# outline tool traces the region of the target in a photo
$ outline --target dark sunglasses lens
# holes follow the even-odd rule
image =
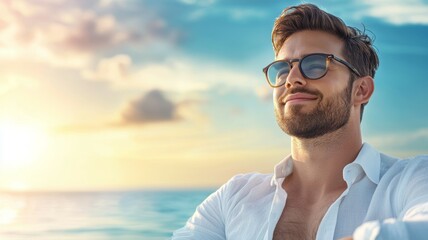
[[[303,58],[300,63],[302,72],[307,78],[312,79],[318,79],[324,76],[327,70],[327,57],[324,55],[320,55],[314,54],[316,55],[309,55]]]
[[[284,62],[277,62],[275,63],[274,63],[269,67],[267,72],[268,78],[269,81],[272,86],[279,86],[285,83],[286,79],[290,69],[288,63]]]

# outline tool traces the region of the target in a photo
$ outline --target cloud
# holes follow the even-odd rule
[[[241,21],[251,19],[260,19],[268,16],[268,12],[259,8],[241,7],[243,6],[238,7],[228,6],[229,7],[224,7],[208,8],[210,9],[203,8],[197,9],[188,15],[188,19],[193,21],[198,20],[204,17],[212,16],[219,17],[226,17],[231,19],[235,21]]]
[[[119,6],[124,7],[122,6],[126,5],[126,2],[121,0],[101,0],[98,2],[98,6],[104,8],[115,7]]]
[[[69,26],[63,24],[54,26],[48,34],[50,38],[46,40],[52,40],[56,37],[53,36],[57,30],[62,31],[62,37],[55,39],[57,41],[52,41],[55,47],[62,49],[66,49],[79,52],[91,52],[100,49],[104,49],[116,46],[124,43],[130,41],[138,40],[139,35],[135,32],[125,30],[118,26],[116,18],[112,15],[97,15],[96,13],[89,11],[77,11],[68,15],[62,15],[64,22],[68,22]]]
[[[97,66],[96,70],[85,70],[82,72],[82,76],[87,79],[94,80],[101,80],[113,82],[118,81],[123,81],[129,78],[130,70],[131,65],[132,67],[132,59],[127,55],[121,54],[115,56],[111,58],[105,58],[100,61]]]
[[[418,0],[407,1],[395,0],[363,0],[357,4],[362,4],[368,8],[358,13],[362,15],[374,17],[382,19],[390,23],[399,25],[406,24],[421,24],[428,25],[428,3]]]
[[[106,81],[114,87],[120,89],[142,89],[146,91],[157,89],[164,91],[179,93],[202,92],[217,88],[227,90],[250,91],[255,93],[260,86],[265,84],[263,80],[263,75],[252,73],[241,68],[207,60],[191,59],[185,56],[176,56],[161,62],[154,62],[138,64],[134,64],[130,56],[124,55],[117,55],[110,58],[101,59],[94,70],[87,69],[82,71],[81,74],[85,79],[91,80]]]
[[[172,121],[177,119],[176,112],[176,105],[167,99],[161,91],[157,90],[152,90],[144,95],[140,98],[130,102],[126,108],[122,113],[122,119],[124,123],[147,123],[151,122]]]
[[[370,143],[380,148],[397,154],[404,157],[410,154],[426,153],[428,149],[428,144],[427,146],[428,138],[428,128],[424,128],[406,132],[397,132],[372,136],[370,136],[367,138]]]
[[[0,58],[5,59],[17,59],[22,58],[48,62],[54,65],[78,65],[81,63],[86,63],[89,54],[93,53],[98,47],[110,46],[113,42],[118,43],[126,38],[126,35],[117,29],[114,17],[109,15],[99,16],[95,13],[91,11],[85,11],[75,8],[70,9],[66,7],[56,8],[54,4],[42,4],[38,5],[28,1],[14,1],[10,4],[6,2],[0,3],[1,15],[1,21],[5,27],[0,33],[0,44],[2,47],[0,50]]]
[[[124,49],[136,49],[140,52],[160,43],[164,45],[174,45],[180,37],[179,32],[166,24],[165,20],[156,15],[150,8],[145,6],[144,9],[148,14],[141,16],[140,12],[122,10],[118,7],[112,8],[113,1],[106,1],[99,3],[94,2],[68,1],[63,2],[53,1],[46,1],[36,2],[20,0],[14,1],[0,1],[0,59],[24,59],[40,62],[46,62],[54,66],[62,66],[80,68],[86,65],[99,55],[103,55],[106,51],[111,52],[120,52]]]
[[[172,101],[167,97],[165,92],[157,89],[154,90],[151,90],[134,99],[127,102],[123,108],[117,111],[117,115],[109,120],[104,121],[84,122],[68,124],[59,126],[53,129],[54,132],[60,134],[100,132],[108,130],[119,130],[130,127],[135,128],[144,127],[148,124],[167,124],[184,122],[191,122],[193,126],[205,126],[209,121],[206,116],[199,111],[199,105],[204,102],[195,96],[183,96]]]

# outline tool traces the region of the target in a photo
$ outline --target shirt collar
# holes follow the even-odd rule
[[[293,160],[290,154],[289,156],[284,159],[280,162],[274,167],[274,174],[271,180],[271,186],[276,185],[278,186],[279,179],[284,178],[291,174],[293,170]]]
[[[380,153],[370,145],[366,143],[364,143],[356,159],[348,165],[353,165],[357,164],[361,166],[362,169],[367,176],[373,183],[377,184],[379,183],[380,169]],[[292,173],[293,169],[293,160],[290,154],[289,156],[284,159],[280,162],[274,167],[274,174],[271,180],[271,185],[278,185],[278,180],[286,177]]]
[[[354,164],[358,164],[362,169],[366,175],[373,183],[377,184],[379,183],[380,171],[380,162],[381,164],[380,154],[378,151],[368,144],[364,143],[356,159],[349,165]]]

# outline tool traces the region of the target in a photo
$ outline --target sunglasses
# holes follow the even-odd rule
[[[349,63],[331,54],[318,53],[314,53],[305,56],[301,59],[282,60],[278,60],[271,63],[263,69],[263,71],[270,86],[274,88],[280,87],[286,83],[287,76],[293,67],[293,62],[299,62],[298,66],[301,73],[304,77],[308,79],[315,80],[319,79],[325,76],[328,70],[328,67],[332,59],[344,65],[350,69],[354,73],[358,76],[361,76],[357,70]]]

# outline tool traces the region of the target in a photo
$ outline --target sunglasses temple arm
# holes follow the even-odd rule
[[[346,66],[352,71],[360,77],[361,75],[356,68],[355,69],[352,65],[345,61],[341,59],[334,56],[333,57],[334,59],[339,62],[345,65]]]

